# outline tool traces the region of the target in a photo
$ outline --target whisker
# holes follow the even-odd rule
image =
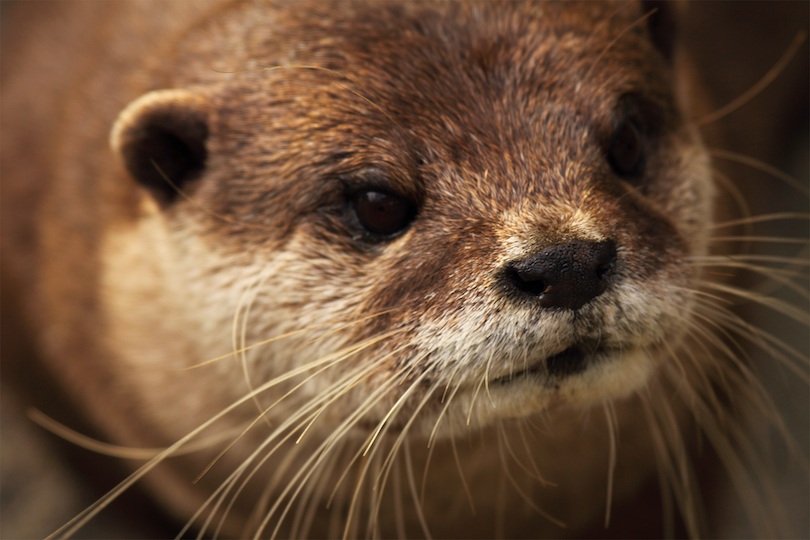
[[[366,341],[363,346],[354,350],[350,350],[346,355],[336,358],[330,363],[323,366],[313,373],[309,375],[280,397],[272,404],[268,407],[260,412],[261,414],[252,422],[248,426],[237,439],[236,439],[217,456],[200,474],[195,481],[195,483],[234,445],[261,419],[265,417],[275,406],[298,390],[305,384],[321,373],[341,362],[345,361],[356,353],[380,341],[376,338]],[[310,423],[303,431],[296,442],[299,442],[309,427]],[[320,412],[314,416],[312,423],[316,419]],[[364,369],[359,371],[363,374],[366,370]],[[373,373],[376,370],[370,370],[369,374]],[[382,360],[378,360],[378,365],[382,363]],[[326,397],[322,393],[321,398]],[[327,403],[324,408],[330,404]],[[341,395],[340,393],[335,399]]]
[[[748,102],[770,84],[785,68],[799,49],[806,37],[805,32],[799,31],[791,44],[779,60],[760,80],[741,95],[724,106],[696,120],[695,124],[699,126],[710,124],[736,110],[743,105]]]
[[[430,540],[432,539],[422,507],[419,503],[412,463],[412,460],[409,443],[403,446],[404,452],[404,460],[408,482],[413,502],[414,502],[416,514],[424,535],[426,539]]]
[[[617,441],[616,426],[618,422],[615,411],[612,407],[612,403],[604,402],[603,407],[605,414],[609,437],[609,456],[607,485],[606,506],[604,524],[605,529],[609,528],[613,494],[613,490],[614,476],[617,458]]]
[[[150,460],[168,449],[164,447],[158,448],[141,448],[125,447],[102,442],[77,432],[46,415],[37,409],[32,408],[27,411],[28,418],[47,430],[69,442],[83,448],[99,454],[125,459],[140,460]],[[193,444],[189,444],[173,453],[172,456],[180,456],[200,451],[214,446],[229,439],[242,429],[236,428],[218,433]]]
[[[751,301],[780,313],[804,325],[810,325],[810,315],[805,311],[779,299],[740,289],[719,283],[706,281],[701,283],[701,286],[727,293],[740,298]]]
[[[401,459],[395,462],[393,470],[392,485],[393,489],[394,509],[394,520],[397,537],[401,539],[409,538],[408,537],[406,530],[403,504],[402,497],[402,488],[400,474]],[[421,495],[424,496],[424,490]]]
[[[533,470],[529,473],[543,485],[548,486],[553,486],[554,484],[544,479],[535,460],[533,453],[525,432],[524,425],[529,425],[527,420],[525,418],[516,423],[526,454],[526,455]]]
[[[768,333],[746,322],[732,313],[724,311],[720,311],[713,314],[715,318],[724,322],[724,327],[733,331],[738,335],[757,345],[788,369],[803,380],[808,382],[808,376],[802,366],[808,364],[807,357],[790,345]],[[768,343],[780,348],[799,362],[798,366],[785,355],[774,349]]]
[[[517,455],[509,442],[507,434],[503,424],[499,422],[497,428],[501,433],[506,448],[513,461],[526,473],[528,477],[538,480],[542,482],[542,478],[535,476],[535,471],[532,470],[524,465]]]
[[[271,537],[276,537],[287,512],[303,486],[308,480],[318,465],[324,460],[330,449],[334,447],[335,442],[339,440],[370,410],[384,397],[389,390],[395,386],[394,382],[388,380],[387,384],[382,384],[369,395],[363,403],[345,419],[338,426],[318,447],[305,462],[291,480],[288,485],[277,497],[277,501],[266,514],[256,533],[257,538],[267,526],[275,513],[294,486],[299,485],[291,494],[290,501],[280,515],[275,528]],[[354,459],[347,466],[347,470],[359,455],[359,450]],[[351,520],[351,514],[348,519],[347,527]]]
[[[475,506],[471,491],[465,477],[456,445],[456,438],[452,431],[452,423],[450,427],[451,432],[450,439],[451,448],[464,491],[468,499],[472,514],[475,515]]]
[[[645,387],[640,394],[646,406],[642,407],[654,445],[656,462],[659,479],[659,486],[662,504],[662,512],[664,520],[663,527],[663,538],[675,538],[675,502],[673,498],[673,492],[677,500],[680,490],[675,485],[677,481],[675,468],[670,455],[670,449],[663,434],[663,430],[657,417],[653,412],[652,395],[649,387]]]
[[[751,208],[745,196],[740,188],[725,174],[713,166],[711,169],[713,179],[718,186],[722,186],[725,190],[733,199],[740,212],[741,216],[748,218],[752,216]],[[746,234],[752,234],[754,229],[752,224],[748,223],[745,228]]]
[[[182,371],[200,368],[225,359],[234,357],[247,351],[278,341],[301,334],[311,332],[320,328],[331,326],[340,322],[353,321],[346,325],[347,327],[352,325],[377,316],[385,312],[372,315],[359,319],[352,318],[322,323],[288,332],[243,348],[208,360],[195,365],[182,368],[178,368]],[[385,336],[400,332],[403,330],[394,330]]]
[[[373,512],[373,516],[376,522],[378,510],[380,507],[383,494],[388,476],[396,460],[395,459],[399,450],[403,443],[407,444],[406,437],[413,423],[416,419],[418,415],[432,397],[434,391],[438,388],[438,384],[433,384],[428,389],[422,399],[414,410],[395,441],[394,441],[384,462],[379,476],[375,478],[374,485],[379,491],[378,497]],[[422,381],[417,380],[413,382],[412,388]]]
[[[390,426],[389,419],[400,410],[402,406],[419,385],[427,376],[428,372],[423,372],[402,394],[398,400],[391,406],[388,412],[378,424],[377,428],[372,435],[364,450],[362,455],[366,456],[381,432],[385,433]],[[361,486],[372,460],[368,460],[362,470],[358,481],[356,485],[355,494],[350,505],[348,513],[349,519],[354,513],[355,505]],[[344,533],[344,537],[348,537],[349,528],[348,523]],[[376,445],[374,454],[379,446],[380,445]]]
[[[810,219],[810,214],[797,212],[783,212],[779,213],[765,214],[715,223],[708,228],[712,230],[742,225],[755,223],[781,221],[786,220],[800,220],[805,221]]]
[[[804,238],[782,237],[749,235],[751,236],[737,235],[739,236],[714,236],[709,239],[710,242],[751,242],[772,243],[789,244],[810,245],[810,239]]]
[[[232,496],[231,500],[225,509],[229,510],[250,479],[255,475],[263,464],[285,443],[295,435],[294,425],[301,417],[306,423],[308,413],[319,406],[322,402],[330,399],[334,393],[340,393],[345,380],[351,382],[355,376],[362,376],[372,369],[374,365],[363,368],[359,368],[334,385],[331,389],[317,396],[302,406],[291,416],[287,418],[264,440],[220,486],[197,511],[187,523],[186,527],[179,536],[183,536],[188,528],[214,499],[218,499],[201,529],[201,535],[207,527],[209,522],[239,478],[269,444],[278,439],[276,444],[253,468]],[[287,430],[286,435],[279,439],[277,438]],[[252,422],[255,426],[258,418]]]
[[[737,255],[711,256],[697,256],[688,258],[689,261],[708,262],[714,262],[721,263],[725,261],[738,262],[750,261],[783,264],[799,266],[810,266],[810,261],[804,258],[762,255],[748,254],[741,254]]]
[[[768,267],[741,262],[728,261],[726,262],[695,262],[690,265],[703,268],[722,267],[732,268],[749,271],[769,279],[779,285],[785,286],[797,293],[803,296],[807,296],[807,288],[796,283],[792,280],[806,277],[804,273],[777,268]]]
[[[671,478],[670,485],[675,489],[675,497],[684,519],[688,535],[695,538],[699,538],[699,531],[705,529],[702,525],[703,519],[699,512],[702,507],[696,499],[699,495],[693,486],[697,485],[696,476],[688,456],[688,452],[675,415],[668,399],[659,399],[648,400],[652,407],[644,409],[646,413],[657,415],[657,420],[653,420],[649,425],[660,425],[660,432],[662,436],[662,442],[660,446],[670,464]],[[671,373],[664,367],[664,373]]]
[[[712,156],[742,164],[758,170],[780,180],[803,195],[810,195],[810,190],[807,186],[790,175],[762,161],[743,154],[721,149],[710,149],[709,152]]]
[[[253,304],[258,294],[258,290],[262,288],[266,280],[271,276],[272,272],[269,268],[265,268],[258,277],[256,284],[246,289],[240,297],[234,317],[232,333],[232,342],[235,358],[239,358],[242,369],[245,382],[249,391],[254,390],[248,368],[247,353],[247,332],[249,315]],[[241,331],[238,331],[240,318],[241,307],[245,298],[250,293],[250,299],[244,309],[244,317],[242,318]],[[261,412],[263,408],[257,395],[254,399],[254,401],[258,411]],[[265,417],[265,422],[270,425],[269,421]],[[237,335],[239,336],[238,342]]]
[[[552,516],[537,506],[518,484],[509,469],[504,453],[503,446],[503,433],[499,429],[498,434],[498,449],[502,467],[506,478],[513,488],[521,497],[527,505],[540,515],[552,523],[562,528],[567,528],[566,524],[560,520]]]

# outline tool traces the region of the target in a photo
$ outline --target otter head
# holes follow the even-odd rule
[[[631,4],[457,4],[371,5],[351,3],[336,11],[320,5],[280,13],[266,36],[258,22],[243,23],[241,36],[224,37],[233,69],[212,83],[190,77],[185,90],[154,91],[133,103],[120,117],[111,140],[132,178],[143,187],[139,222],[111,240],[105,284],[113,338],[131,366],[197,367],[198,384],[182,387],[182,398],[168,375],[143,375],[146,406],[168,434],[199,425],[235,402],[258,402],[240,418],[247,426],[261,415],[272,427],[321,440],[358,435],[365,442],[386,431],[440,436],[561,407],[581,407],[621,398],[643,387],[677,347],[695,301],[695,274],[686,259],[704,253],[713,193],[706,154],[679,107],[669,40],[651,32],[643,10]],[[164,405],[176,398],[190,403],[176,416]],[[122,271],[141,276],[124,284],[115,278]],[[238,37],[245,45],[228,47]]]

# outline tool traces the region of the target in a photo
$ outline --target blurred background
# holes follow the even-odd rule
[[[716,107],[726,105],[756,85],[763,76],[776,65],[797,37],[804,39],[794,57],[767,87],[735,110],[704,128],[709,144],[770,165],[789,176],[795,186],[749,164],[738,163],[722,154],[715,154],[715,165],[742,190],[751,215],[795,212],[807,215],[810,166],[808,124],[810,100],[808,42],[809,1],[741,2],[692,2],[686,3],[686,15],[681,23],[682,38],[689,49],[704,83]],[[771,354],[752,346],[750,353],[757,373],[782,416],[796,444],[797,455],[787,449],[782,436],[767,428],[764,419],[755,417],[750,428],[751,437],[768,449],[765,461],[786,515],[774,519],[785,520],[792,538],[810,538],[810,484],[807,467],[810,450],[810,396],[807,382],[774,360]],[[771,268],[798,272],[797,282],[806,292],[808,288],[808,222],[806,218],[768,221],[756,224],[750,233],[758,235],[793,238],[806,243],[742,245],[742,249],[752,254],[796,258],[796,264],[776,263]],[[808,346],[810,342],[807,326],[754,303],[740,302],[739,308],[751,323],[795,348],[804,362],[798,362],[807,377]],[[730,485],[721,497],[707,503],[716,518],[716,537],[745,538],[755,536]],[[760,275],[741,273],[737,278],[746,288],[779,298],[808,314],[808,299]]]

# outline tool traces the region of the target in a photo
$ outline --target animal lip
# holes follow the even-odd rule
[[[597,343],[578,343],[561,351],[526,369],[497,379],[493,382],[505,383],[528,376],[534,376],[562,378],[585,371],[594,356],[606,350]]]

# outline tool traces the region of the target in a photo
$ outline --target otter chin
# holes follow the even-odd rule
[[[112,455],[139,456],[131,476],[54,534],[72,536],[136,481],[178,525],[171,533],[239,537],[556,537],[594,535],[700,535],[706,532],[700,490],[702,445],[713,446],[734,481],[745,477],[746,444],[738,440],[738,404],[759,392],[732,334],[752,332],[723,302],[724,276],[712,271],[715,209],[721,206],[708,151],[693,119],[700,108],[675,31],[676,8],[666,3],[592,2],[460,2],[138,3],[60,4],[60,24],[41,16],[31,36],[15,35],[20,51],[4,72],[3,130],[19,137],[3,137],[3,182],[18,194],[4,199],[4,264],[16,279],[43,370]],[[67,89],[59,99],[42,99],[25,91],[35,86]],[[96,68],[72,69],[63,58],[91,58]],[[766,516],[757,523],[766,535],[774,531]]]

